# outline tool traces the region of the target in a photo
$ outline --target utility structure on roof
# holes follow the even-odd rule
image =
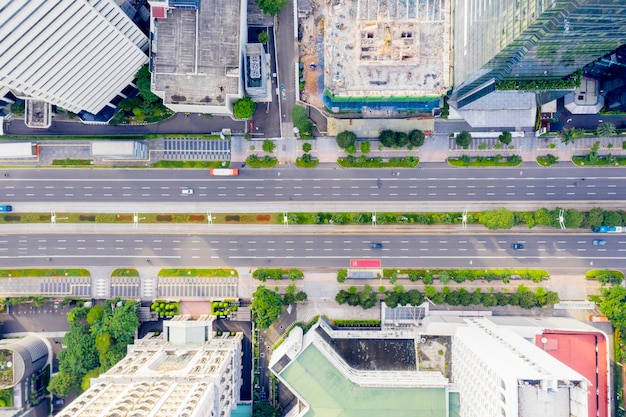
[[[164,105],[176,112],[185,112],[208,113],[218,115],[232,115],[232,104],[244,95],[243,73],[242,69],[244,49],[247,38],[247,25],[246,20],[247,0],[160,0],[150,1],[151,11],[150,40],[151,44],[150,59],[150,70],[152,74],[152,91],[163,99]]]
[[[50,126],[50,106],[55,105],[75,113],[85,112],[95,115],[110,106],[112,115],[115,106],[109,104],[122,90],[132,82],[136,73],[147,61],[148,39],[117,5],[114,0],[63,0],[47,1],[25,0],[5,0],[0,5],[0,85],[0,92],[10,90],[16,96],[27,100],[26,113],[26,122],[34,127],[43,128]]]

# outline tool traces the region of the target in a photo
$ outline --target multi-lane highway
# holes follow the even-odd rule
[[[599,201],[618,203],[626,200],[626,187],[621,186],[626,178],[626,168],[561,168],[547,169],[534,166],[512,169],[455,169],[439,165],[414,169],[346,170],[329,168],[312,170],[284,169],[260,170],[242,169],[239,177],[210,177],[207,170],[92,169],[29,169],[5,171],[9,176],[0,176],[0,203],[12,203],[19,212],[44,207],[62,210],[69,204],[84,203],[111,203],[120,204],[143,203],[184,204],[193,208],[208,203],[261,204],[282,203],[286,206],[307,202],[382,202],[386,204],[405,202],[499,202],[508,203],[579,202],[587,204]],[[149,204],[147,211],[162,211],[158,204]],[[180,192],[185,188],[194,188],[194,195],[184,195]],[[65,206],[54,206],[61,203]]]
[[[129,265],[179,266],[250,267],[346,267],[350,258],[381,258],[385,267],[515,267],[548,268],[581,272],[592,267],[605,268],[621,268],[626,255],[626,235],[600,234],[518,233],[466,232],[434,234],[391,234],[377,231],[358,233],[334,234],[289,232],[285,234],[247,233],[243,231],[225,234],[166,234],[136,233],[124,234],[90,233],[8,234],[0,235],[0,261],[4,267],[16,267],[38,265],[70,266],[81,265],[105,265],[110,266]],[[604,246],[593,246],[592,240],[602,238],[608,243]],[[511,243],[523,243],[524,250],[512,250]],[[383,249],[371,249],[371,242],[383,243]]]

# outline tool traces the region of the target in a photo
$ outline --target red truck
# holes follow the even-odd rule
[[[223,169],[221,168],[218,168],[214,169],[210,169],[210,175],[213,176],[238,176],[239,174],[238,169],[234,168]]]

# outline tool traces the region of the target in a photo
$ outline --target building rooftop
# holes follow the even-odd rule
[[[154,92],[162,92],[165,104],[183,104],[214,106],[227,106],[227,95],[238,95],[240,84],[240,36],[241,5],[240,1],[220,0],[201,0],[197,10],[180,8],[167,9],[166,18],[154,19],[155,31],[156,49],[153,42],[154,63],[152,80]]]
[[[445,93],[451,84],[450,42],[451,2],[444,0],[356,0],[348,2],[333,1],[326,5],[324,58],[326,86],[333,95],[369,97],[374,96],[437,96]]]
[[[77,113],[83,110],[96,114],[133,80],[138,69],[148,61],[145,51],[149,40],[112,0],[67,0],[45,1],[17,0],[1,2],[0,11],[0,27],[3,35],[0,39],[0,85],[7,85],[20,96],[37,98]]]

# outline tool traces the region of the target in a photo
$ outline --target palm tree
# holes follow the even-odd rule
[[[563,144],[570,144],[574,142],[575,140],[580,138],[583,137],[585,132],[584,129],[578,128],[566,129],[568,128],[563,128],[559,135]]]
[[[617,132],[616,129],[615,125],[609,122],[604,122],[600,124],[599,124],[596,131],[597,135],[601,137],[610,137],[615,136]]]

